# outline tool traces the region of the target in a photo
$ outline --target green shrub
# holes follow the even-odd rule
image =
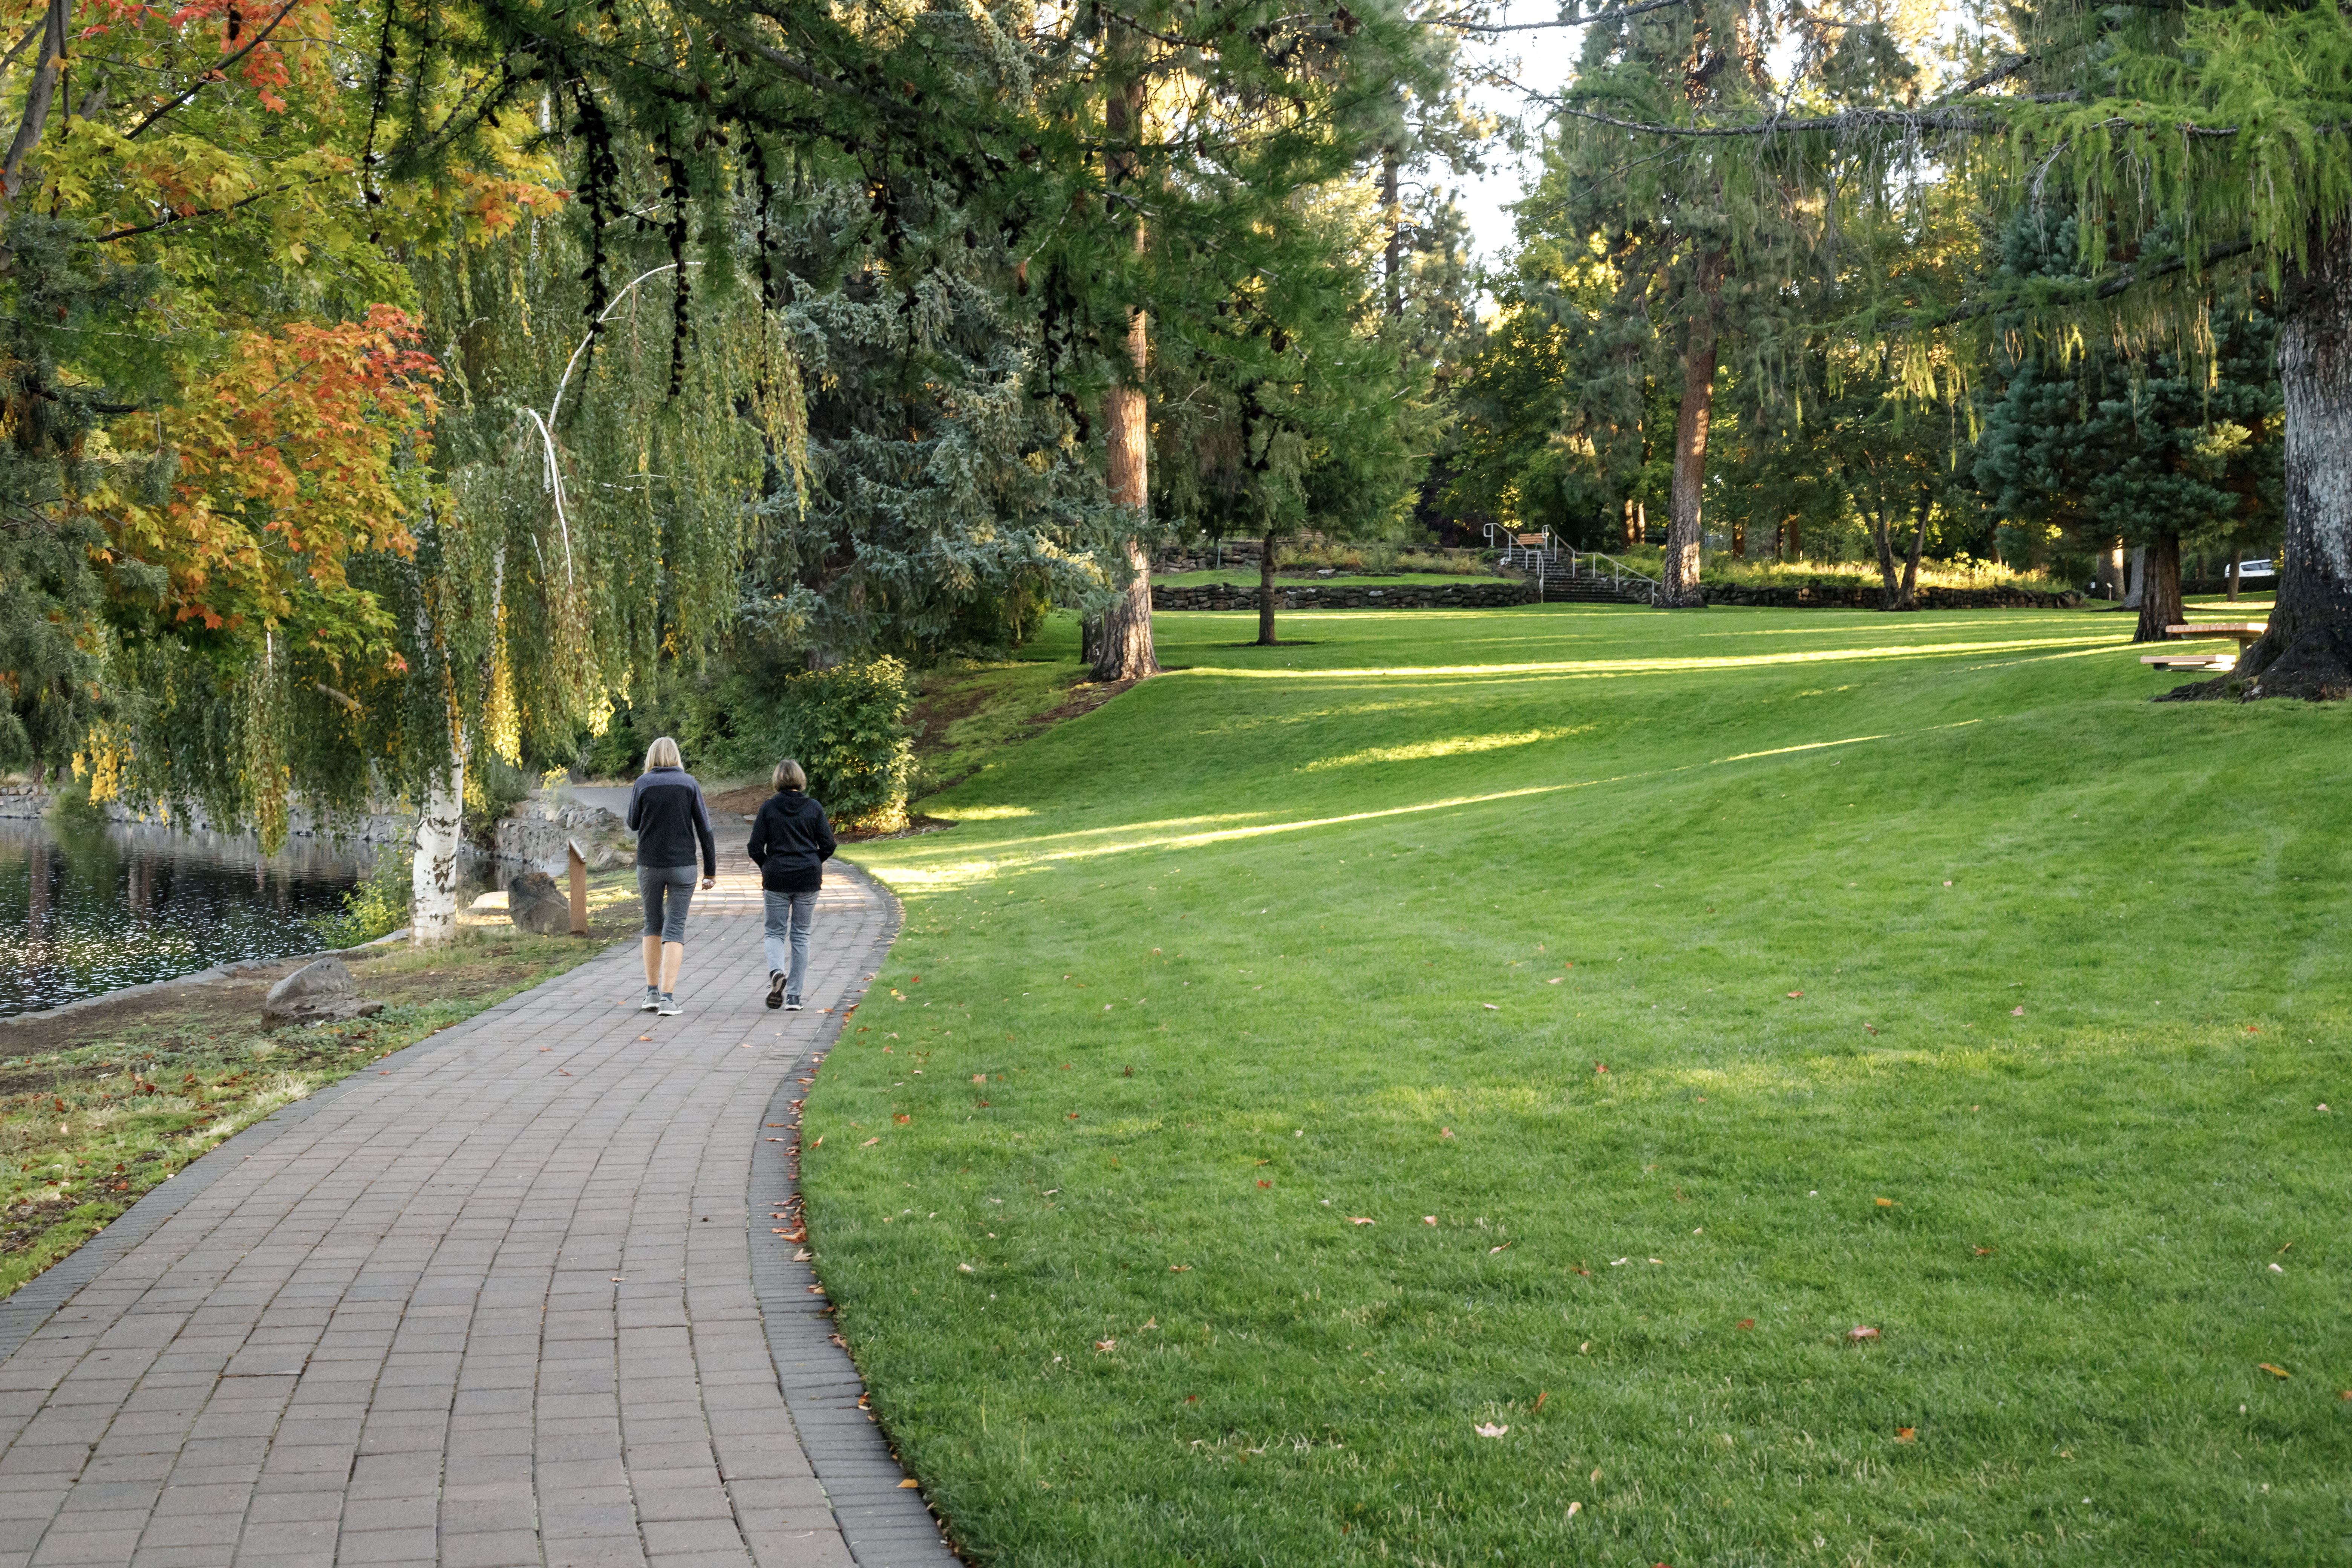
[[[57,790],[48,811],[52,825],[60,831],[88,833],[102,829],[108,825],[104,807],[91,799],[89,783],[84,779],[76,779]]]
[[[464,783],[463,828],[468,837],[487,848],[492,844],[497,824],[515,805],[529,797],[531,779],[521,770],[494,756],[468,769]]]
[[[394,931],[407,923],[412,894],[411,854],[395,846],[380,846],[375,865],[370,875],[343,896],[341,910],[334,914],[310,917],[308,922],[322,948],[340,949],[357,946]]]

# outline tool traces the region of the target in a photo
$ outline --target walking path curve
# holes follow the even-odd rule
[[[860,1383],[775,1217],[793,1190],[791,1110],[896,934],[895,901],[846,868],[828,868],[804,1013],[765,1010],[757,879],[734,858],[716,891],[697,895],[678,1017],[643,1015],[637,950],[627,943],[286,1109],[204,1156],[0,1310],[0,1568],[121,1564],[133,1568],[329,1568],[340,1564],[437,1564],[441,1568],[770,1568],[953,1563],[934,1521],[860,1405]]]

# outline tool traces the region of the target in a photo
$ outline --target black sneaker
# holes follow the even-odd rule
[[[781,1008],[784,1004],[783,993],[787,981],[785,972],[771,972],[769,986],[766,996],[766,1006],[772,1010]]]

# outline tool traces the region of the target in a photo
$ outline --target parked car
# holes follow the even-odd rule
[[[2277,574],[2274,562],[2268,558],[2244,560],[2240,564],[2240,574],[2242,580],[2259,577],[2273,577]]]

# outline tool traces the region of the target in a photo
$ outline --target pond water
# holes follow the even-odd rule
[[[362,868],[358,858],[313,840],[296,840],[278,856],[262,857],[251,841],[152,826],[118,825],[92,832],[58,831],[41,820],[0,820],[0,1016],[45,1009],[108,990],[194,973],[222,963],[314,951],[320,943],[304,917],[335,913]]]

